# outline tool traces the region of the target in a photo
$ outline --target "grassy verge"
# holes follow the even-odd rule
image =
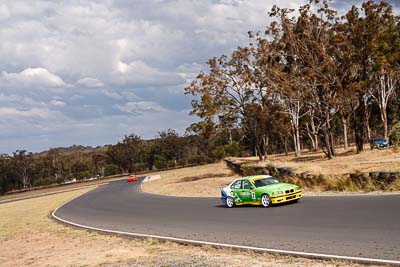
[[[160,172],[162,179],[143,184],[143,189],[145,192],[164,195],[185,196],[219,196],[221,187],[231,182],[231,181],[239,176],[231,171],[223,161],[219,163],[211,164],[187,168],[168,171]]]
[[[227,249],[218,249],[205,246],[199,247],[181,245],[169,242],[163,243],[153,239],[131,239],[72,228],[55,222],[49,216],[53,209],[66,202],[94,188],[93,186],[83,189],[8,203],[0,204],[0,242],[1,246],[0,255],[0,266],[114,266],[225,266],[229,265],[238,266],[244,265],[267,266],[362,266],[358,264],[351,264],[347,262],[314,260],[261,253],[243,252]]]

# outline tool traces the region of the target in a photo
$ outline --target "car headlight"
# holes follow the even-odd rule
[[[274,193],[276,194],[274,195],[278,195],[283,193],[283,191],[279,191]]]

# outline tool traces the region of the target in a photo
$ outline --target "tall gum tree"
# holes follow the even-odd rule
[[[372,1],[367,1],[362,5],[365,12],[365,20],[371,33],[371,39],[368,45],[372,52],[371,56],[373,67],[369,92],[373,99],[375,100],[379,107],[381,119],[383,127],[383,135],[386,140],[388,139],[388,121],[387,112],[388,104],[395,94],[395,90],[399,83],[400,75],[400,70],[399,66],[400,58],[399,23],[399,18],[393,15],[392,5],[384,1],[376,4]]]
[[[185,93],[193,95],[195,98],[192,102],[193,109],[190,115],[196,115],[203,119],[207,118],[212,120],[217,119],[219,124],[236,124],[243,128],[246,138],[252,141],[255,147],[256,153],[260,158],[260,160],[265,158],[265,146],[266,142],[264,122],[263,109],[262,101],[263,95],[256,97],[262,91],[255,88],[254,80],[251,78],[252,68],[252,58],[251,51],[248,47],[243,48],[239,47],[232,53],[231,57],[224,56],[210,59],[208,63],[210,69],[209,73],[200,73],[196,78],[189,86],[185,88]]]

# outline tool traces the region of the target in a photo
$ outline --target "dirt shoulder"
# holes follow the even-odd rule
[[[8,203],[0,204],[0,243],[2,248],[0,252],[0,266],[120,266],[224,266],[228,265],[239,266],[244,265],[267,266],[350,266],[348,262],[314,260],[261,253],[241,252],[228,249],[219,249],[207,247],[186,246],[169,242],[163,243],[150,239],[132,239],[111,235],[107,235],[70,227],[56,222],[50,217],[50,213],[58,206],[94,188],[94,186],[83,189]],[[354,266],[363,266],[358,264],[350,264]]]

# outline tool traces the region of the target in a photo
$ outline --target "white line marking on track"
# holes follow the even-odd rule
[[[400,261],[358,257],[345,256],[337,255],[314,253],[294,251],[275,249],[264,248],[238,245],[222,243],[203,241],[180,238],[148,234],[128,232],[105,229],[89,226],[84,225],[68,221],[57,216],[56,213],[63,206],[69,202],[67,202],[56,208],[52,213],[52,217],[57,220],[67,224],[86,229],[98,231],[108,233],[124,235],[133,237],[146,238],[151,238],[180,243],[196,245],[207,245],[215,247],[238,249],[245,250],[249,250],[261,252],[272,253],[276,253],[284,255],[297,256],[309,258],[321,259],[330,260],[334,259],[339,260],[345,260],[364,263],[373,264],[381,264],[400,265]]]

